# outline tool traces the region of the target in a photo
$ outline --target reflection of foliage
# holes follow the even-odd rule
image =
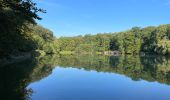
[[[57,63],[55,59],[56,59],[56,56],[45,56],[44,58],[40,58],[32,59],[19,63],[2,67],[0,67],[0,79],[1,77],[0,88],[1,92],[0,93],[0,99],[5,100],[20,100],[29,99],[32,93],[33,93],[32,89],[28,89],[25,87],[27,87],[29,83],[39,80],[49,75],[52,71],[52,70],[56,64]]]
[[[32,71],[30,75],[31,80],[33,81],[31,82],[39,80],[49,75],[49,73],[50,75],[53,69],[57,64],[57,57],[59,56],[55,55],[49,55],[47,56],[46,56],[42,58],[36,58],[36,65],[34,69]]]
[[[37,81],[51,74],[54,67],[58,65],[62,67],[71,67],[81,69],[90,70],[94,70],[98,72],[118,73],[119,74],[125,75],[129,77],[133,80],[137,81],[141,79],[146,80],[151,82],[156,81],[160,82],[161,83],[170,84],[170,69],[169,58],[158,56],[149,56],[145,57],[133,56],[123,56],[119,57],[94,55],[85,55],[77,56],[73,55],[65,56],[50,55],[42,58],[37,58],[28,60],[21,63],[19,63],[3,67],[0,67],[0,79],[1,77],[0,88],[1,92],[0,92],[2,100],[7,99],[12,100],[16,99],[17,100],[30,99],[31,96],[34,91],[30,88],[25,88],[31,83]]]
[[[0,70],[0,76],[1,80],[0,84],[1,96],[0,98],[3,100],[20,100],[25,99],[26,95],[27,97],[28,95],[26,87],[30,81],[29,76],[29,74],[32,70],[34,63],[29,63],[32,61],[28,60],[30,61],[25,61],[21,63],[15,64],[14,64],[10,66],[1,67]]]
[[[62,56],[59,60],[59,65],[63,67],[68,67],[68,66],[77,68],[81,69],[82,68],[86,70],[95,70],[99,72],[103,72],[116,73],[122,74],[132,78],[134,80],[138,80],[143,79],[149,81],[157,81],[161,83],[163,83],[170,84],[170,66],[168,63],[169,59],[164,57],[159,56],[159,57],[154,56],[150,57],[151,56],[146,57],[132,56],[111,57],[105,56]]]

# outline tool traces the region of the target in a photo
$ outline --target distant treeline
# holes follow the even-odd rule
[[[76,53],[92,53],[108,51],[112,51],[116,50],[121,52],[123,54],[138,54],[142,52],[145,53],[151,53],[165,55],[170,54],[170,24],[166,24],[168,25],[161,25],[157,27],[154,27],[152,26],[144,28],[134,27],[131,29],[123,32],[113,33],[100,33],[96,35],[91,35],[89,34],[84,36],[68,37],[63,37],[59,38],[58,42],[59,44],[59,50],[62,51],[70,51]]]

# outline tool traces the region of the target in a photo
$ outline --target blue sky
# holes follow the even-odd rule
[[[65,36],[74,36],[79,35],[90,34],[88,33],[94,34],[102,32],[117,32],[127,30],[135,26],[143,27],[148,26],[156,26],[162,24],[166,24],[170,23],[170,0],[33,0],[37,2],[38,6],[48,11],[47,12],[46,14],[39,14],[43,19],[43,20],[37,22],[47,28],[48,28],[53,31],[56,37]]]

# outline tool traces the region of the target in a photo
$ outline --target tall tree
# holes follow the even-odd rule
[[[26,44],[23,43],[29,44],[25,42],[31,42],[33,41],[29,40],[25,34],[26,30],[28,30],[27,24],[36,24],[35,19],[41,20],[39,19],[41,19],[38,15],[38,14],[36,13],[41,12],[45,13],[45,10],[37,8],[36,5],[37,4],[31,1],[33,0],[0,0],[0,37],[0,53],[2,57],[11,54],[11,53],[19,50],[23,50],[22,46]]]

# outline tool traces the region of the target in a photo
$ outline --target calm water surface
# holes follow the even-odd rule
[[[149,56],[145,57],[133,56],[111,57],[105,56],[52,56],[48,56],[43,58],[39,58],[23,62],[6,66],[0,68],[0,73],[1,81],[0,85],[1,93],[1,100],[29,100],[27,99],[36,100],[170,100],[170,59],[166,57]]]

